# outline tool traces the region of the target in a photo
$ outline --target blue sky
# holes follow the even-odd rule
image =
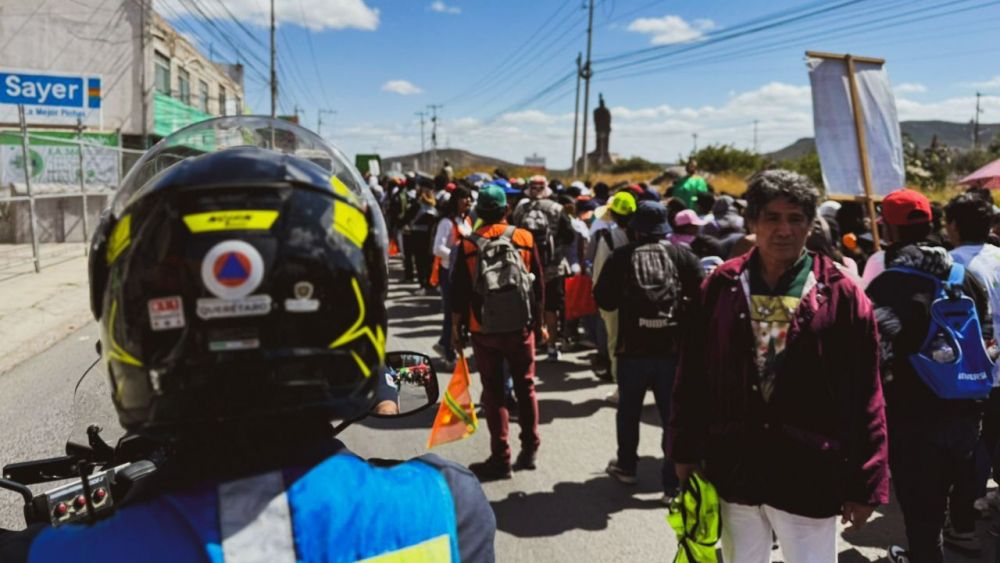
[[[703,0],[696,2],[633,0],[595,0],[591,109],[602,92],[613,113],[611,152],[669,162],[690,151],[696,133],[699,145],[725,142],[750,149],[757,120],[759,150],[772,151],[812,132],[811,100],[803,52],[808,49],[882,57],[895,90],[900,119],[937,119],[966,122],[973,117],[976,91],[984,92],[982,121],[1000,123],[1000,45],[994,37],[1000,2],[987,0]],[[302,107],[304,124],[316,130],[318,109],[336,110],[323,115],[323,134],[348,153],[375,151],[387,156],[420,149],[419,111],[440,103],[438,143],[519,162],[534,151],[547,157],[550,167],[568,167],[571,152],[575,56],[586,48],[585,0],[277,0],[280,32],[278,42],[282,113]],[[230,42],[241,48],[240,57],[266,75],[268,70],[253,59],[267,61],[266,0],[220,0],[192,0],[157,0],[157,8],[185,34],[229,61],[237,58]],[[248,69],[247,98],[255,113],[269,112],[268,88],[256,71]]]

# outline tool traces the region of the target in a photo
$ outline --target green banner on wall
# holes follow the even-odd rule
[[[201,111],[174,98],[158,93],[154,93],[154,134],[164,137],[187,126],[214,117],[209,114]]]

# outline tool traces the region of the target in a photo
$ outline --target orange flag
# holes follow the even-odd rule
[[[475,408],[471,398],[470,387],[470,380],[467,362],[460,354],[453,375],[445,392],[431,430],[427,447],[431,448],[438,445],[466,438],[476,431],[478,424]]]

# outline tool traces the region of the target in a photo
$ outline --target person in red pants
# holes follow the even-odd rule
[[[544,276],[536,245],[530,232],[507,224],[508,207],[505,193],[500,186],[487,185],[480,190],[476,211],[483,224],[474,234],[464,240],[453,265],[452,284],[452,338],[456,350],[462,350],[461,327],[465,311],[469,311],[471,342],[484,388],[482,401],[491,437],[491,455],[483,462],[471,464],[470,468],[482,481],[508,478],[512,475],[511,452],[508,440],[509,414],[505,399],[503,364],[505,360],[513,381],[519,416],[521,450],[513,467],[519,469],[533,469],[540,440],[538,428],[538,406],[534,388],[535,350],[535,331],[544,311]],[[495,292],[496,285],[514,280],[509,292]],[[491,305],[499,294],[501,299],[512,299],[499,308]],[[511,261],[486,259],[506,252]],[[543,341],[549,337],[543,326],[541,332]]]

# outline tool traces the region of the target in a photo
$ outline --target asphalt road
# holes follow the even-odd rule
[[[593,561],[672,561],[676,542],[665,520],[667,510],[659,504],[659,421],[649,395],[641,429],[639,484],[628,488],[608,478],[602,470],[615,452],[614,407],[602,399],[613,387],[596,379],[587,367],[584,354],[567,354],[560,363],[539,362],[537,383],[542,441],[537,471],[516,472],[511,480],[483,484],[497,518],[496,551],[500,562],[536,561],[577,563]],[[67,437],[81,439],[87,423],[101,424],[110,438],[120,434],[108,394],[105,375],[99,366],[83,381],[74,401],[74,387],[81,373],[94,361],[97,329],[92,323],[0,377],[0,464],[61,454]],[[434,408],[412,417],[390,421],[370,421],[350,427],[340,436],[351,449],[367,457],[402,458],[423,454]],[[439,331],[438,299],[415,295],[415,286],[396,284],[389,298],[390,330],[388,350],[430,352]],[[880,507],[865,531],[840,538],[840,561],[852,562],[881,560],[889,543],[904,541],[901,521],[897,506]],[[488,454],[488,430],[483,419],[479,431],[469,439],[435,448],[436,453],[464,464],[484,459]],[[0,490],[0,528],[22,528],[19,497]],[[473,373],[473,398],[479,398],[480,388]],[[438,373],[443,390],[451,374]],[[994,560],[991,551],[978,560]],[[969,561],[950,556],[948,561]]]

